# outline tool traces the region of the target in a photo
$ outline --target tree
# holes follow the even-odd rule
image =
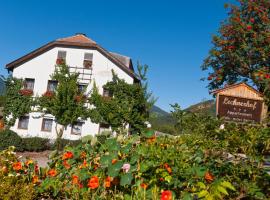
[[[270,75],[270,28],[269,30],[270,22],[269,14],[270,12],[270,4],[269,0],[239,0],[240,5],[225,5],[231,9],[228,15],[228,19],[222,23],[217,35],[214,35],[212,40],[213,46],[210,51],[208,56],[204,61],[202,69],[210,71],[208,78],[210,82],[208,86],[210,90],[222,87],[226,84],[231,84],[244,81],[245,82],[250,81],[257,86],[260,91],[267,93],[269,85]]]
[[[34,104],[34,101],[32,97],[33,93],[33,91],[25,89],[23,89],[23,85],[24,81],[20,79],[9,77],[6,82],[6,88],[7,86],[5,101],[4,100],[4,105],[3,116],[5,124],[9,127],[14,125],[17,118],[19,118],[26,114],[30,112]]]
[[[80,119],[86,119],[88,115],[88,109],[86,109],[86,98],[84,95],[84,91],[80,91],[78,87],[78,79],[79,73],[71,73],[68,66],[63,62],[56,66],[55,72],[51,75],[51,79],[57,81],[57,86],[55,92],[48,91],[43,94],[38,100],[39,110],[40,111],[45,114],[49,114],[53,115],[55,119],[56,125],[55,129],[57,134],[57,145],[59,148],[59,143],[62,136],[65,128],[69,125],[73,125]]]
[[[96,86],[94,85],[93,91],[89,101],[95,108],[90,112],[92,113],[91,120],[97,123],[105,123],[111,126],[112,130],[122,134],[126,129],[129,125],[129,130],[134,133],[135,132],[140,133],[145,127],[145,122],[148,121],[150,109],[156,100],[152,96],[152,94],[147,92],[146,71],[147,73],[148,66],[138,64],[138,69],[140,78],[142,82],[138,83],[129,84],[124,81],[126,80],[120,79],[112,70],[113,77],[112,81],[109,82],[102,87],[107,90],[110,96],[101,96]]]

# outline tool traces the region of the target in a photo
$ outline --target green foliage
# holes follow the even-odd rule
[[[67,146],[72,146],[72,147],[76,146],[81,143],[81,140],[70,140],[61,138],[60,140],[59,138],[58,144],[56,141],[51,147],[51,149],[54,150],[62,150]]]
[[[98,90],[95,84],[89,101],[95,107],[92,112],[91,120],[97,123],[106,123],[110,125],[113,131],[117,131],[119,133],[123,133],[129,124],[130,128],[130,132],[137,133],[145,129],[145,123],[149,118],[149,112],[154,100],[152,99],[152,95],[147,92],[147,86],[139,83],[129,84],[124,81],[126,80],[120,79],[112,70],[113,76],[113,80],[109,82],[102,87],[107,90],[108,90],[112,97],[104,97],[100,95]],[[146,66],[143,75],[145,80]],[[140,68],[140,72],[144,69],[139,64]]]
[[[1,96],[0,97],[0,107],[4,107],[6,101],[6,97],[7,96],[3,95]]]
[[[8,148],[10,146],[15,146],[16,150],[19,151],[23,151],[24,147],[23,148],[23,143],[21,137],[17,135],[18,134],[10,130],[4,130],[0,132],[0,150],[4,150]]]
[[[22,141],[22,146],[24,151],[36,151],[34,152],[44,151],[50,149],[50,145],[51,146],[49,142],[49,139],[37,137],[33,137],[29,138],[23,138]]]
[[[6,125],[11,126],[13,126],[17,118],[18,118],[30,112],[31,108],[34,104],[34,102],[31,96],[29,95],[25,95],[20,93],[20,91],[23,87],[23,80],[9,77],[7,80],[6,85],[7,87],[5,104],[4,105],[3,115],[4,119]]]
[[[56,66],[55,70],[50,79],[55,80],[59,83],[58,84],[55,92],[50,92],[43,95],[36,101],[39,106],[39,111],[44,113],[53,115],[55,119],[56,123],[57,138],[56,143],[58,143],[59,149],[61,149],[60,140],[63,134],[64,129],[69,125],[72,125],[77,122],[79,118],[82,119],[86,119],[89,115],[87,107],[85,106],[86,102],[85,100],[84,91],[79,91],[78,86],[78,79],[79,73],[71,73],[68,66],[64,62]],[[60,130],[58,126],[58,125],[60,125]]]
[[[270,33],[269,29],[270,21],[269,15],[270,9],[270,4],[268,0],[256,0],[252,1],[246,0],[239,0],[239,6],[233,5],[228,6],[230,10],[227,20],[222,23],[217,35],[214,35],[212,40],[213,46],[209,53],[209,55],[205,60],[202,69],[212,71],[209,75],[208,80],[210,81],[209,85],[209,89],[214,89],[222,87],[227,83],[231,84],[236,82],[252,80],[262,93],[265,86],[258,81],[256,73],[262,69],[265,69],[269,75],[270,58],[269,60],[270,48],[269,49],[270,43],[269,37]]]

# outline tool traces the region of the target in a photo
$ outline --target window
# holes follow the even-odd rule
[[[47,91],[54,92],[56,89],[58,82],[54,80],[49,80],[48,83],[47,87]]]
[[[81,93],[86,91],[87,85],[83,84],[78,84],[78,91]]]
[[[81,135],[82,131],[82,128],[83,122],[76,122],[76,123],[72,125],[71,135],[72,134],[77,135]]]
[[[24,82],[24,89],[25,89],[33,91],[34,87],[35,79],[26,78]]]
[[[100,123],[99,132],[100,133],[107,131],[110,131],[110,126],[109,125],[104,123]]]
[[[42,125],[42,126],[41,130],[44,131],[51,132],[52,128],[53,119],[43,118]]]
[[[66,58],[66,51],[58,51],[58,54],[57,59],[60,59],[65,60]]]
[[[103,88],[103,96],[106,97],[112,97],[113,95],[111,91],[105,88]]]
[[[28,129],[29,117],[30,116],[24,116],[19,118],[18,127],[20,129]]]
[[[89,69],[92,67],[93,58],[93,54],[91,53],[85,53],[84,56],[84,63],[83,64],[84,68]]]

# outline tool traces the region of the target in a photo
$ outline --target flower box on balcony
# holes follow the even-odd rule
[[[92,67],[92,61],[88,60],[84,60],[84,64],[83,62],[84,68],[89,69],[93,68]]]
[[[61,58],[57,58],[56,63],[57,65],[61,65],[65,63],[65,60]]]
[[[50,91],[46,91],[42,96],[46,97],[51,98],[54,96],[54,92]]]
[[[27,96],[32,96],[33,94],[33,90],[27,89],[22,89],[18,92],[22,95]]]

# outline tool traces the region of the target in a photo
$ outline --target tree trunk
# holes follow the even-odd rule
[[[61,139],[63,135],[64,130],[64,126],[62,124],[59,130],[58,128],[58,124],[56,122],[56,127],[55,128],[57,136],[56,141],[57,152],[58,152],[62,149],[61,144]]]

